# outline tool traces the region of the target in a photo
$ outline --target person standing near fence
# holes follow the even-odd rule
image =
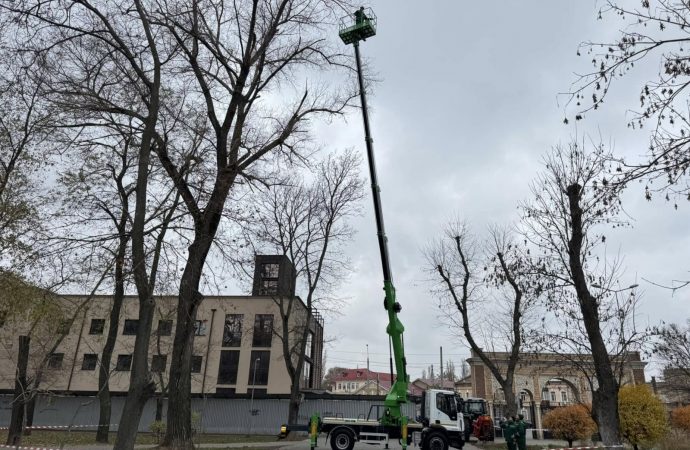
[[[518,450],[526,450],[526,432],[527,426],[524,420],[524,415],[519,413],[517,424],[516,422],[517,434],[516,432],[517,444]]]
[[[509,417],[509,418],[500,424],[503,431],[503,435],[506,442],[507,448],[509,450],[516,450],[516,443],[515,439],[517,430],[513,417]]]

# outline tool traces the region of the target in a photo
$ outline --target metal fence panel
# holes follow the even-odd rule
[[[251,400],[247,399],[213,398],[192,398],[192,410],[199,415],[199,428],[201,432],[237,434],[243,433],[260,434],[278,434],[281,425],[287,422],[289,400],[265,398]],[[77,426],[77,429],[96,429],[99,415],[99,406],[97,397],[78,397],[40,396],[37,402],[34,419],[34,426]],[[304,399],[300,409],[299,422],[306,424],[313,412],[318,412],[321,416],[366,417],[371,405],[381,405],[383,401],[346,399],[342,400],[330,398],[324,399]],[[155,418],[156,401],[152,399],[145,406],[139,426],[139,431],[148,431]],[[8,426],[10,421],[12,396],[4,395],[0,397],[0,426]],[[112,397],[112,406],[111,423],[117,425],[125,402],[125,397]],[[403,413],[411,417],[415,417],[415,404],[408,404],[403,406]],[[167,401],[163,409],[163,421],[167,410]],[[256,414],[250,413],[252,408]],[[117,430],[115,425],[111,430]]]

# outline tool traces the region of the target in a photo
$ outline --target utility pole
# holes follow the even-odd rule
[[[255,415],[253,407],[254,401],[255,386],[256,374],[257,367],[260,362],[260,358],[256,358],[254,362],[254,367],[252,384],[252,388],[250,406],[250,417],[249,430],[248,434],[251,434],[252,430],[253,420],[253,416]]]
[[[367,353],[366,364],[367,362],[366,368],[367,372],[366,373],[366,382],[365,386],[369,387],[368,386],[369,380],[369,372],[370,368],[369,359],[369,351],[368,344],[366,344],[366,355]]]
[[[443,381],[444,377],[443,374],[444,369],[443,362],[443,353],[442,346],[440,346],[440,364],[439,377],[440,383],[439,387],[442,388],[443,386]]]

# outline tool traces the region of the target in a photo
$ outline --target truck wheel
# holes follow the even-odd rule
[[[426,438],[424,442],[423,450],[448,450],[448,441],[446,437],[443,433],[436,431],[432,431]]]
[[[346,429],[340,429],[334,431],[331,436],[330,441],[332,450],[352,450],[355,443],[355,439],[353,433]]]

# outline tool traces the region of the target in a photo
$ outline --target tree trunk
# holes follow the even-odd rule
[[[598,427],[604,445],[616,445],[620,443],[620,429],[618,411],[618,383],[615,378],[607,348],[602,335],[599,320],[598,300],[589,292],[587,280],[582,261],[582,244],[584,236],[582,217],[583,212],[580,205],[581,186],[577,184],[572,184],[566,190],[569,202],[569,210],[572,233],[568,243],[569,257],[569,263],[572,279],[577,295],[588,339],[591,346],[592,355],[598,387],[593,393],[593,415]]]
[[[574,440],[570,439],[568,441],[568,445],[571,449],[573,446],[573,441]]]
[[[163,410],[164,402],[163,395],[161,392],[156,398],[156,406],[155,417],[155,421],[162,421]]]
[[[194,336],[194,325],[199,301],[188,300],[184,301],[181,295],[178,308],[176,332],[173,345],[172,358],[169,381],[169,386],[175,386],[174,390],[169,388],[168,399],[168,412],[166,422],[166,433],[160,447],[168,447],[174,449],[192,449],[191,408],[191,359]]]
[[[618,405],[618,398],[617,394],[618,390],[617,384],[613,378],[613,373],[608,377],[601,381],[598,389],[593,394],[593,406],[594,418],[598,426],[602,442],[606,445],[614,445],[620,443]],[[602,385],[602,381],[607,385]]]
[[[96,435],[96,442],[108,444],[109,440],[109,428],[111,417],[111,397],[109,389],[109,383],[107,378],[103,385],[99,374],[99,391],[98,395],[99,403],[99,418],[98,429]]]
[[[506,379],[504,383],[501,385],[503,390],[506,402],[506,416],[508,417],[517,416],[518,408],[516,399],[516,395],[514,391],[513,384],[513,377],[511,377]]]
[[[155,275],[155,269],[147,275],[146,224],[148,188],[150,157],[158,119],[160,80],[160,62],[156,51],[151,54],[154,62],[153,81],[150,86],[149,114],[146,118],[142,135],[137,166],[135,212],[131,230],[132,272],[138,296],[139,308],[138,328],[134,348],[132,368],[128,393],[119,423],[114,450],[133,450],[134,445],[142,412],[147,401],[155,392],[155,383],[149,374],[148,357],[152,326],[155,309],[155,302],[153,298]],[[152,48],[156,48],[146,23],[145,27],[148,41]]]
[[[294,367],[294,370],[289,370],[288,373],[292,377],[288,415],[288,424],[297,424],[299,419],[299,411],[301,404],[301,383],[306,353],[306,345],[311,327],[311,322],[313,318],[311,310],[311,292],[307,298],[306,324],[300,334],[299,352],[297,356],[297,363]],[[290,336],[289,323],[289,317],[285,317],[283,321],[283,341],[289,343]],[[285,351],[286,346],[284,346],[284,357],[286,364],[292,364],[292,356],[289,351]]]
[[[301,404],[300,379],[302,378],[298,374],[292,382],[289,405],[288,418],[288,424],[299,424],[299,411]]]
[[[33,430],[29,427],[32,427],[35,413],[35,409],[38,396],[37,392],[34,393],[26,404],[26,427],[24,433],[25,436],[30,436]]]
[[[108,443],[109,439],[109,428],[111,417],[111,398],[109,385],[109,381],[111,362],[114,349],[117,338],[119,321],[121,311],[124,299],[124,255],[126,251],[127,242],[128,238],[121,238],[115,268],[115,286],[112,306],[109,319],[107,338],[103,348],[100,363],[98,386],[99,412],[99,426],[96,435],[96,442],[103,443]]]
[[[15,380],[15,385],[12,406],[11,419],[6,442],[7,445],[20,445],[22,434],[23,429],[25,400],[27,383],[26,382],[27,370],[30,347],[30,336],[19,336],[19,342],[17,368]]]
[[[191,416],[191,358],[193,350],[194,328],[198,306],[204,298],[198,290],[203,267],[220,219],[220,213],[207,228],[199,227],[196,232],[202,236],[189,247],[189,256],[180,284],[177,314],[177,322],[172,352],[170,373],[168,386],[175,386],[168,392],[168,410],[166,424],[166,433],[160,447],[166,447],[177,450],[193,450]]]
[[[148,365],[148,351],[155,306],[154,300],[150,297],[146,300],[140,302],[138,330],[135,343],[129,389],[119,424],[114,450],[133,450],[143,409],[147,401],[155,394],[156,386],[150,375]]]

